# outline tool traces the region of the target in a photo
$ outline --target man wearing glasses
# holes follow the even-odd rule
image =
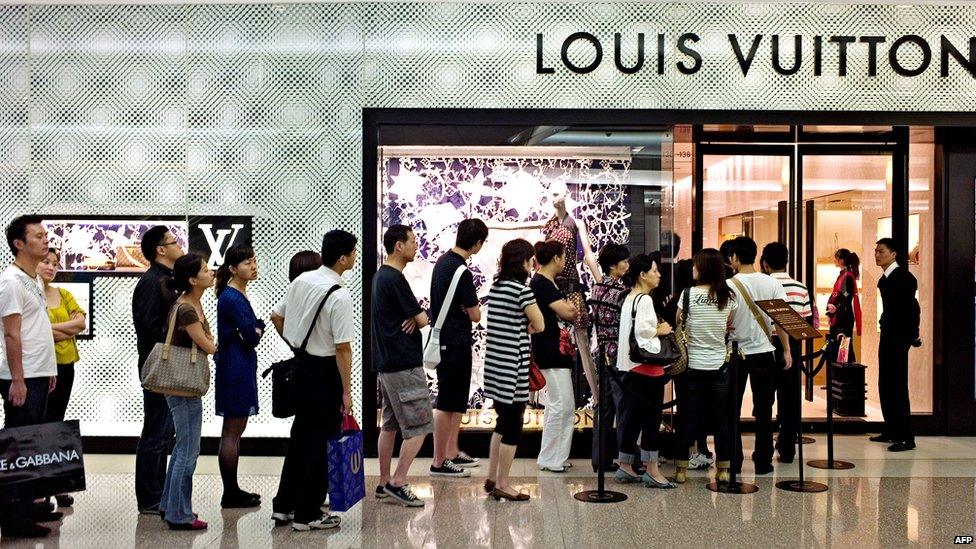
[[[155,343],[164,341],[166,333],[168,312],[177,295],[166,286],[172,275],[174,262],[185,253],[174,236],[165,226],[155,226],[145,232],[141,244],[141,251],[151,266],[140,278],[134,291],[132,305],[134,325],[137,337],[138,365],[140,372]],[[135,480],[138,510],[144,514],[158,514],[166,471],[167,455],[175,435],[171,415],[164,395],[143,390],[144,424],[137,448]]]

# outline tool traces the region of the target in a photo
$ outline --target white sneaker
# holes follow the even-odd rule
[[[306,531],[318,529],[331,529],[339,526],[341,521],[340,517],[333,515],[323,514],[320,518],[306,523],[292,522],[292,528],[296,531]]]
[[[294,517],[294,513],[276,513],[278,512],[272,514],[272,518],[276,526],[283,526],[287,524],[292,521]]]
[[[693,457],[689,459],[689,468],[696,470],[703,469],[708,469],[714,462],[714,460],[700,453],[696,453]]]

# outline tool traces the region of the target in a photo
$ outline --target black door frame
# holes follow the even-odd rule
[[[423,140],[423,126],[568,125],[582,127],[730,124],[836,125],[933,126],[937,128],[936,157],[936,260],[936,307],[943,314],[935,316],[935,332],[940,335],[943,326],[947,327],[944,340],[933,341],[936,395],[933,415],[915,418],[919,431],[935,434],[976,434],[976,400],[974,396],[973,289],[975,240],[972,229],[974,214],[974,183],[970,175],[976,170],[976,125],[976,112],[781,111],[679,110],[457,109],[382,109],[364,108],[363,113],[363,287],[363,326],[369,326],[369,286],[376,268],[374,259],[377,255],[376,235],[378,145],[382,144],[381,129],[387,126],[409,126]],[[369,333],[363,330],[362,400],[364,425],[376,425],[376,379],[370,368]],[[693,214],[696,228],[700,218],[700,189],[694,189],[695,205]],[[893,198],[907,210],[908,192],[906,188]],[[375,437],[366,436],[367,453],[375,455]],[[894,165],[897,174],[907,174],[908,165]],[[907,235],[907,216],[902,229]],[[803,219],[793,220],[798,228]],[[967,230],[954,234],[962,226]],[[451,143],[423,143],[433,145]]]

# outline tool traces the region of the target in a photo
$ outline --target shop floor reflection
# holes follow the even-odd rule
[[[775,489],[774,481],[796,477],[796,465],[778,465],[775,474],[754,479],[748,463],[743,476],[759,485],[760,492],[742,497],[708,492],[704,473],[695,472],[686,484],[671,492],[608,482],[608,487],[628,494],[628,502],[604,505],[579,503],[572,494],[596,485],[587,460],[574,460],[576,467],[567,475],[538,472],[532,460],[518,460],[514,468],[518,485],[533,496],[529,503],[495,502],[482,493],[484,467],[475,468],[473,478],[434,480],[420,474],[425,463],[419,463],[409,481],[419,496],[428,502],[424,509],[408,509],[371,496],[377,477],[367,476],[367,500],[343,516],[342,528],[332,531],[294,533],[289,527],[274,528],[270,519],[270,501],[276,489],[280,458],[244,458],[241,487],[263,494],[264,508],[220,511],[220,482],[213,456],[202,457],[194,488],[194,508],[211,527],[203,533],[170,532],[158,517],[136,515],[130,456],[88,456],[89,490],[78,495],[75,508],[69,511],[57,534],[44,540],[7,544],[3,547],[136,547],[158,549],[170,547],[457,547],[646,547],[650,546],[699,547],[932,547],[952,544],[954,538],[976,532],[976,479],[976,439],[919,438],[921,452],[893,457],[860,437],[841,437],[838,444],[839,456],[858,465],[850,471],[807,470],[831,488],[824,494],[796,494]],[[822,449],[822,441],[804,448],[815,458]],[[376,461],[369,460],[366,474],[376,475]]]

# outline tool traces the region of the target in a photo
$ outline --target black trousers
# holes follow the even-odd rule
[[[882,331],[879,346],[879,395],[884,421],[883,433],[895,441],[914,442],[911,424],[911,417],[908,384],[908,354],[911,344],[905,337],[894,337]]]
[[[791,458],[795,456],[796,442],[799,435],[799,425],[801,409],[801,371],[799,359],[802,353],[801,342],[790,339],[790,346],[793,365],[789,370],[783,370],[783,364],[780,339],[776,339],[772,342],[776,348],[776,359],[777,364],[775,394],[777,418],[776,419],[778,434],[776,449],[779,455],[785,458]]]
[[[683,448],[679,448],[679,457],[684,458],[684,453],[693,442],[698,452],[710,456],[707,441],[708,434],[714,432],[711,417],[703,418],[696,422],[698,432],[693,436],[683,432],[688,427],[688,422],[684,417],[691,405],[690,401],[693,397],[686,381],[687,377],[682,374],[674,378],[675,395],[678,400],[676,417],[674,423],[678,432],[678,439],[689,444]]]
[[[4,423],[4,428],[22,427],[44,423],[48,401],[49,377],[26,378],[27,395],[24,405],[15,408],[9,401],[9,395],[11,380],[0,380],[0,391],[2,395],[5,418]],[[0,506],[0,534],[3,528],[14,526],[27,522],[32,500],[28,500]]]
[[[141,509],[157,506],[160,501],[166,476],[167,456],[175,441],[175,433],[171,413],[164,395],[143,390],[144,420],[142,431],[137,445],[135,467],[135,481],[137,504]]]
[[[295,522],[305,523],[319,518],[322,514],[320,508],[328,486],[328,440],[338,433],[341,420],[342,390],[342,380],[334,357],[317,357],[301,354],[295,375],[296,387],[296,413],[294,418],[277,493],[273,500],[274,512],[288,513],[295,512]]]
[[[64,420],[73,385],[75,374],[74,363],[57,364],[57,383],[54,391],[49,394],[46,416],[46,422],[59,422]]]
[[[748,355],[739,363],[737,372],[738,392],[733,420],[738,421],[741,416],[742,403],[747,379],[752,390],[753,406],[752,415],[755,419],[755,448],[752,455],[753,462],[763,466],[771,464],[773,453],[772,430],[772,411],[776,385],[777,363],[773,352]],[[741,429],[738,429],[738,437],[735,460],[732,466],[736,471],[740,471],[743,460],[742,439]]]
[[[727,365],[720,369],[712,371],[689,369],[679,377],[683,378],[682,401],[686,411],[681,414],[685,425],[681,432],[682,448],[686,450],[696,440],[703,437],[710,425],[714,433],[716,461],[731,461],[731,442],[730,405],[732,398],[730,387],[730,374]]]
[[[620,402],[618,419],[617,438],[620,460],[626,461],[628,456],[631,461],[639,459],[647,462],[645,453],[659,451],[660,430],[662,415],[662,406],[665,386],[670,378],[666,376],[654,377],[628,372],[622,375],[621,381],[625,389]],[[640,453],[637,444],[638,435],[640,439]]]
[[[523,427],[523,421],[526,402],[518,402],[510,404],[495,402],[493,406],[497,413],[496,425],[493,431],[501,436],[501,443],[510,446],[516,446],[520,443]]]

